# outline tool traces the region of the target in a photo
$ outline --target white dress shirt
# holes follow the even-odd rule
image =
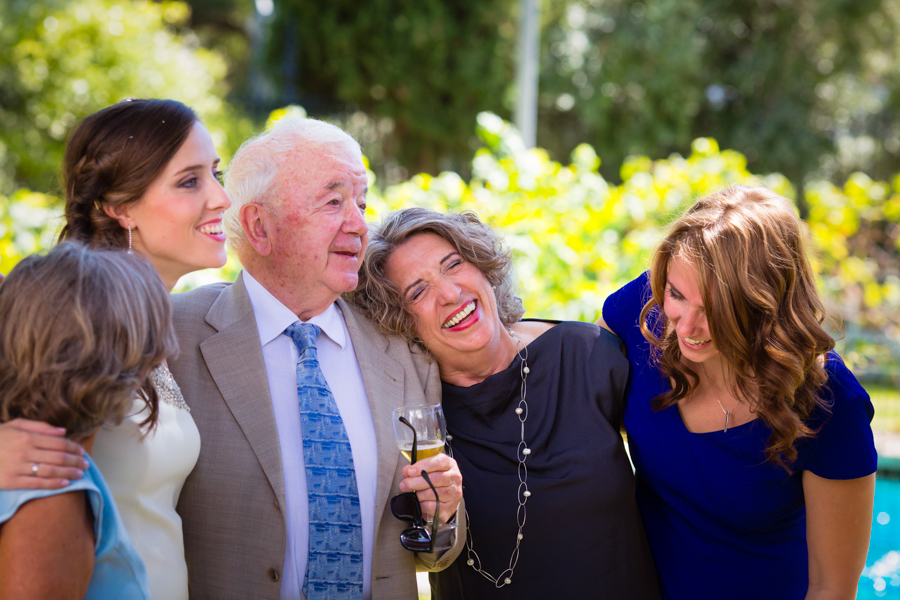
[[[300,599],[307,564],[309,520],[308,497],[296,376],[297,349],[291,338],[282,332],[298,320],[297,316],[277,299],[247,272],[243,271],[243,280],[255,314],[279,436],[285,488],[285,508],[287,524],[287,544],[280,591],[282,600]],[[359,495],[362,525],[363,559],[363,600],[370,600],[375,517],[374,512],[377,481],[377,443],[374,425],[360,369],[343,316],[335,303],[326,310],[308,321],[320,327],[321,332],[316,341],[319,364],[335,399],[350,441]]]

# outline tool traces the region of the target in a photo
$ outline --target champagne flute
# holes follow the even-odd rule
[[[407,406],[394,409],[392,413],[393,426],[397,443],[400,450],[404,457],[413,462],[412,457],[414,445],[416,452],[416,460],[433,456],[442,453],[446,436],[446,429],[443,412],[440,404]]]
[[[424,458],[435,456],[443,452],[444,444],[447,435],[443,412],[440,404],[399,407],[393,410],[392,418],[396,441],[403,456],[412,463]],[[439,516],[436,523],[433,515],[422,515],[415,492],[409,492],[393,497],[391,503],[391,509],[395,516],[403,520],[414,521],[414,526],[401,533],[401,542],[409,551],[443,551],[452,547],[452,533],[457,529],[457,522],[440,523]],[[426,472],[422,471],[422,475],[437,498],[437,493]],[[424,525],[418,524],[419,519],[424,518]],[[411,510],[407,505],[415,505],[415,510]],[[438,502],[436,510],[439,515],[440,506]]]

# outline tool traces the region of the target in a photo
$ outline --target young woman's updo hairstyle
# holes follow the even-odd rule
[[[23,417],[65,428],[69,437],[80,440],[107,421],[119,422],[129,411],[140,388],[153,390],[148,381],[151,370],[177,351],[167,290],[152,266],[140,257],[120,251],[91,250],[78,243],[62,243],[45,255],[33,255],[21,261],[0,285],[0,403],[0,422]],[[151,403],[149,422],[152,427],[157,413],[155,396],[144,399]]]
[[[116,220],[106,214],[104,207],[114,208],[136,203],[176,153],[189,135],[197,117],[192,109],[177,101],[153,99],[127,99],[86,117],[78,126],[68,142],[62,166],[62,181],[65,192],[65,225],[60,236],[60,241],[69,239],[81,241],[95,248],[127,246],[127,234]]]

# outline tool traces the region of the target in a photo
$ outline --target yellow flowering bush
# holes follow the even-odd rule
[[[387,211],[412,206],[424,206],[444,211],[471,210],[502,231],[515,253],[518,278],[528,316],[595,321],[608,294],[646,269],[649,256],[669,223],[697,198],[733,183],[763,184],[792,199],[796,192],[782,174],[754,175],[747,170],[745,157],[738,152],[720,149],[714,139],[695,139],[688,157],[675,154],[663,159],[632,157],[622,165],[622,185],[612,185],[597,173],[600,159],[588,144],[575,148],[567,165],[552,161],[544,149],[526,149],[514,128],[495,115],[484,112],[478,116],[477,131],[484,144],[473,156],[471,181],[465,182],[457,173],[419,174],[401,183],[381,189],[370,171],[369,218],[375,225]],[[883,376],[897,373],[900,312],[900,281],[897,258],[900,247],[900,175],[891,183],[874,181],[857,172],[841,188],[824,181],[810,182],[805,190],[815,269],[831,312],[843,318],[846,337],[839,349],[858,372],[873,371]],[[59,224],[58,199],[21,190],[0,206],[0,269],[6,271],[22,256],[52,243]],[[240,267],[233,258],[224,270],[200,272],[182,279],[179,290],[220,279],[233,279]],[[295,109],[281,109],[272,118],[303,113]]]

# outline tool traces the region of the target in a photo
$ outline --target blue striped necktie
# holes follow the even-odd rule
[[[333,395],[319,366],[315,341],[321,329],[314,324],[296,322],[283,332],[293,340],[300,352],[296,370],[306,475],[309,498],[309,550],[303,590],[307,600],[358,600],[362,595],[363,564],[361,515],[357,485],[350,443]]]

